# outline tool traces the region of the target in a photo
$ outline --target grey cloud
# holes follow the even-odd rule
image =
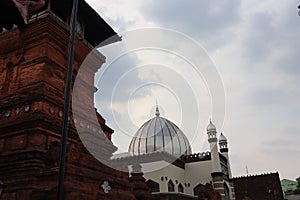
[[[275,30],[271,27],[271,23],[272,21],[271,17],[266,14],[262,13],[256,15],[255,16],[251,21],[249,26],[247,29],[249,30],[243,35],[242,36],[242,41],[241,48],[243,51],[247,60],[247,62],[254,63],[261,62],[268,58],[271,52],[272,48],[274,48],[274,42],[276,42],[276,34]]]
[[[296,81],[300,81],[299,77],[300,75],[299,59],[300,45],[300,41],[298,41],[296,37],[293,40],[295,44],[294,45],[290,45],[289,51],[287,55],[285,55],[285,57],[278,61],[274,67],[279,71],[287,75],[294,77]],[[291,81],[291,79],[290,79],[287,81]]]
[[[141,10],[145,16],[146,19],[154,21],[160,25],[164,27],[170,28],[185,33],[194,38],[197,38],[208,42],[208,38],[214,37],[214,44],[216,39],[218,41],[226,38],[221,37],[226,34],[226,29],[231,26],[235,24],[239,21],[238,14],[238,10],[240,6],[240,1],[234,1],[224,0],[216,2],[212,1],[200,1],[196,0],[186,1],[174,0],[154,1],[148,0],[142,5]]]
[[[279,157],[290,155],[288,156],[295,158],[293,159],[297,159],[300,153],[300,150],[298,148],[294,148],[292,147],[287,143],[285,143],[285,146],[279,146],[279,147],[275,145],[270,146],[262,148],[261,151],[262,152],[272,156],[273,157],[278,157],[279,160],[281,158]]]
[[[251,66],[256,67],[262,67],[260,64],[266,64],[263,67],[267,67],[271,68],[278,67],[291,66],[295,66],[296,62],[295,63],[297,56],[293,54],[300,51],[300,41],[298,37],[300,33],[299,18],[295,14],[291,12],[294,8],[294,4],[290,3],[286,8],[276,12],[258,11],[255,12],[250,16],[245,15],[246,19],[245,18],[246,24],[241,24],[241,28],[245,30],[244,31],[241,36],[241,49],[244,53],[244,58]],[[274,60],[278,59],[278,63],[272,63],[272,65],[268,65],[263,62],[269,62],[269,58]],[[293,50],[285,54],[282,58],[280,54],[287,50],[285,49]]]
[[[99,90],[96,94],[96,99],[100,99],[102,101],[110,101],[113,95],[114,89],[118,89],[114,92],[118,92],[119,99],[116,100],[119,102],[126,101],[128,96],[128,90],[138,84],[142,84],[142,80],[139,79],[137,70],[133,70],[139,66],[139,61],[137,57],[133,54],[127,54],[124,56],[119,55],[115,55],[115,52],[121,52],[116,50],[117,46],[113,46],[110,48],[102,50],[107,57],[107,61],[99,71],[96,77],[96,86]],[[126,83],[122,82],[123,84],[118,83],[125,77],[126,79]],[[119,58],[113,62],[112,58]],[[127,77],[130,76],[130,78]]]
[[[290,100],[290,97],[285,90],[277,89],[273,89],[269,88],[263,89],[259,88],[253,93],[252,98],[249,99],[252,104],[260,105],[262,107],[268,108],[271,106],[277,106],[282,105]]]

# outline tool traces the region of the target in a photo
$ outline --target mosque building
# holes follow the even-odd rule
[[[207,127],[207,131],[208,141],[210,145],[210,151],[199,153],[193,153],[191,147],[190,143],[185,135],[176,124],[161,116],[157,105],[155,115],[152,119],[145,122],[138,130],[130,142],[128,153],[124,154],[114,155],[113,159],[118,161],[127,163],[129,171],[136,171],[142,173],[144,178],[153,195],[154,199],[198,199],[210,185],[215,194],[219,195],[219,199],[235,199],[234,189],[231,180],[232,177],[228,152],[227,140],[222,132],[218,137],[216,126],[210,121]]]

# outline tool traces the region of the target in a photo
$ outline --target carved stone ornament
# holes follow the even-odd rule
[[[109,185],[108,181],[104,181],[102,185],[101,186],[105,194],[106,193],[107,195],[107,192],[108,194],[111,189],[110,185]]]

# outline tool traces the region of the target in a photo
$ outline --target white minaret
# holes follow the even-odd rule
[[[218,149],[217,141],[218,141],[217,137],[217,133],[215,125],[210,121],[209,125],[207,127],[208,143],[209,141],[211,154],[212,166],[212,173],[218,172],[222,172],[221,169],[219,154]]]
[[[221,168],[220,159],[218,149],[218,144],[217,133],[215,125],[210,121],[209,125],[207,127],[208,142],[210,143],[211,158],[212,166],[212,174],[211,172],[213,186],[215,191],[219,192],[221,196],[222,200],[226,199],[225,198],[224,182],[223,178],[223,174]]]
[[[232,177],[231,171],[229,158],[228,151],[229,151],[228,146],[227,138],[222,134],[224,133],[221,133],[219,139],[220,152],[225,156],[227,160],[227,164],[228,174],[229,178],[233,178]]]

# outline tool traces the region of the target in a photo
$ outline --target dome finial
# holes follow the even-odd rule
[[[157,101],[156,99],[156,110],[155,114],[157,117],[161,115],[160,114]]]
[[[219,138],[219,142],[221,143],[224,142],[222,143],[227,142],[227,139],[224,135],[222,131]]]
[[[210,117],[210,121],[207,127],[207,132],[215,131],[214,132],[216,131],[216,128],[214,124],[212,122]]]

